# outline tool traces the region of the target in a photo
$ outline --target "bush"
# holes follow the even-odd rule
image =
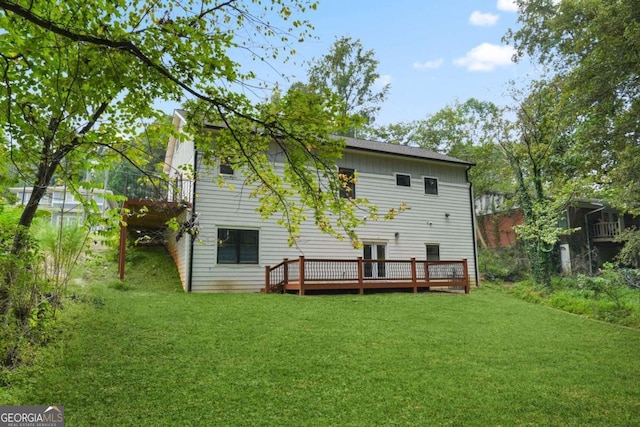
[[[2,294],[3,299],[2,310],[2,321],[0,325],[0,366],[12,367],[23,361],[31,346],[46,343],[49,337],[50,325],[54,315],[51,305],[52,287],[43,272],[43,256],[36,241],[24,230],[20,231],[24,234],[24,249],[17,254],[12,253],[13,237],[19,230],[14,226],[0,227],[0,266]]]
[[[87,233],[79,227],[53,228],[47,220],[39,224],[35,221],[32,235],[31,230],[17,225],[21,210],[4,208],[0,213],[0,297],[1,304],[0,335],[0,367],[13,368],[28,359],[34,346],[46,344],[51,338],[57,309],[61,308],[62,298],[65,293],[70,273],[83,249]],[[19,236],[21,244],[17,250],[14,246],[14,239]]]
[[[560,291],[552,294],[548,299],[548,305],[554,308],[576,314],[585,315],[589,315],[592,310],[590,301],[579,295],[568,291]]]
[[[479,252],[479,267],[480,273],[485,280],[492,281],[500,281],[513,282],[521,280],[527,276],[528,271],[528,267],[526,262],[520,254],[519,248],[500,248],[496,249],[486,248],[481,248]]]
[[[601,270],[597,276],[579,275],[575,276],[553,277],[550,289],[538,285],[532,280],[520,281],[510,288],[510,292],[525,300],[543,304],[558,309],[587,317],[621,325],[633,327],[640,327],[640,289],[637,285],[640,274],[637,270],[617,268],[607,264]]]
[[[47,278],[52,284],[55,293],[55,297],[59,300],[65,292],[72,272],[85,248],[88,236],[87,230],[83,227],[75,224],[74,225],[54,226],[48,221],[37,221],[34,225],[34,234],[39,243],[44,255],[44,271]]]
[[[546,297],[546,289],[539,287],[535,283],[531,278],[527,280],[515,283],[513,287],[511,288],[511,292],[519,297],[524,300],[537,303],[543,303]]]

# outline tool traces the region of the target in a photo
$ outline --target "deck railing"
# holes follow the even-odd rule
[[[179,202],[190,201],[192,198],[192,181],[178,176],[170,179],[148,175],[143,176],[139,174],[126,174],[123,181],[114,192],[126,195],[128,199],[141,199],[162,201],[169,202]]]
[[[469,293],[470,287],[467,260],[441,261],[411,260],[370,260],[361,258],[353,259],[308,259],[301,257],[293,260],[285,259],[274,267],[265,266],[265,292],[269,293],[274,292],[297,291],[302,295],[308,290],[357,289],[362,294],[365,289],[412,288],[415,293],[420,289],[441,286],[464,287],[465,293]]]
[[[591,234],[592,238],[597,239],[612,239],[620,234],[620,224],[617,222],[599,222],[591,226]]]

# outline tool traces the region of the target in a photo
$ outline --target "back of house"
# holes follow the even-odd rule
[[[392,220],[368,221],[356,231],[363,244],[363,248],[354,248],[349,240],[340,241],[319,231],[312,220],[302,223],[300,237],[294,247],[289,246],[287,230],[274,217],[263,221],[257,211],[258,201],[249,197],[253,187],[246,184],[243,172],[221,162],[209,167],[204,166],[191,140],[180,137],[171,140],[168,147],[166,172],[173,178],[179,177],[187,167],[196,171],[197,180],[192,188],[190,209],[184,211],[178,219],[183,224],[197,222],[198,234],[170,231],[167,237],[168,247],[177,264],[184,289],[190,292],[256,292],[264,287],[266,266],[279,264],[285,258],[355,259],[359,257],[371,260],[411,259],[426,260],[456,260],[467,259],[470,279],[473,284],[477,283],[472,187],[467,177],[470,163],[429,151],[410,147],[346,138],[346,148],[336,168],[336,173],[357,174],[358,178],[348,196],[369,199],[382,212],[405,203],[409,208]],[[176,111],[173,122],[179,128],[185,124],[184,112]],[[219,174],[229,185],[219,186]],[[282,171],[282,164],[276,163],[276,169]]]

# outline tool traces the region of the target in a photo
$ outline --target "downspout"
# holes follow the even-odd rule
[[[591,211],[587,212],[584,216],[584,220],[586,231],[587,243],[588,249],[589,271],[591,275],[593,274],[592,257],[591,255],[592,251],[590,237],[588,219],[588,215],[601,211],[606,208],[603,204],[601,207]]]
[[[192,191],[192,216],[195,215],[196,209],[196,191],[197,181],[198,173],[197,175],[198,161],[198,153],[197,148],[194,152],[194,171]],[[191,293],[192,291],[193,258],[194,250],[194,243],[196,238],[194,235],[190,234],[189,274],[188,277],[187,292]]]
[[[473,186],[469,179],[469,172],[472,166],[470,165],[465,171],[465,178],[469,186],[469,197],[470,203],[471,217],[473,245],[474,267],[474,272],[476,287],[479,287],[479,271],[478,262],[477,245],[476,226],[475,213],[473,191]]]

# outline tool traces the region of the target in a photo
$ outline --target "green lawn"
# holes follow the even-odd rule
[[[112,266],[85,274],[85,280],[94,283],[84,294],[83,303],[69,304],[65,314],[66,329],[58,347],[47,349],[38,365],[15,374],[9,394],[19,404],[65,405],[66,426],[140,426],[177,425],[217,426],[468,425],[576,425],[640,425],[640,331],[608,325],[529,303],[494,289],[473,289],[471,294],[392,294],[300,297],[285,295],[182,294],[166,255],[138,259],[135,267],[129,265],[126,286],[118,286]]]

